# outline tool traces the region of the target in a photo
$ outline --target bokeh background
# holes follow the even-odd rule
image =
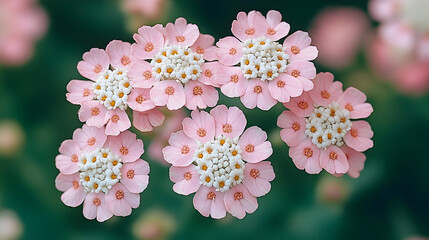
[[[429,237],[429,157],[427,153],[429,141],[429,94],[420,86],[415,92],[402,88],[373,69],[370,57],[373,52],[371,40],[376,33],[379,23],[369,17],[368,2],[363,0],[326,0],[284,1],[222,0],[209,1],[193,0],[168,0],[148,1],[141,12],[133,5],[127,7],[120,0],[40,0],[31,2],[45,11],[47,30],[34,39],[34,51],[26,60],[19,63],[0,61],[0,239],[241,239],[407,239],[415,237]],[[181,16],[198,25],[202,33],[211,34],[217,39],[230,35],[231,24],[239,11],[260,10],[264,15],[271,8],[283,13],[283,20],[291,24],[291,33],[297,30],[310,31],[311,37],[321,32],[334,39],[323,43],[323,36],[319,39],[321,46],[335,40],[335,47],[327,52],[338,50],[343,42],[358,41],[340,52],[349,51],[344,60],[332,60],[336,56],[321,57],[316,63],[318,72],[329,71],[334,73],[336,80],[343,82],[345,87],[355,86],[366,94],[375,111],[368,120],[374,131],[374,147],[366,152],[367,159],[365,168],[357,180],[347,176],[336,178],[324,172],[318,175],[310,175],[297,169],[288,155],[288,147],[280,138],[276,120],[284,108],[280,103],[269,112],[245,109],[238,99],[228,99],[221,94],[219,103],[243,108],[248,120],[248,126],[257,125],[267,132],[275,151],[270,159],[276,174],[270,193],[258,199],[259,209],[241,221],[229,216],[222,220],[205,219],[193,208],[192,197],[175,194],[168,176],[168,167],[148,154],[148,148],[157,133],[138,134],[145,144],[144,159],[149,162],[151,169],[149,186],[141,195],[141,205],[127,218],[115,217],[104,223],[86,220],[82,214],[82,206],[75,208],[66,207],[60,200],[61,193],[55,187],[54,179],[59,172],[55,167],[55,159],[61,142],[72,137],[73,131],[82,125],[77,116],[78,107],[67,102],[65,96],[67,83],[73,79],[82,79],[75,68],[83,53],[94,47],[103,48],[113,39],[133,42],[132,35],[142,24],[167,23]],[[336,24],[353,20],[353,13],[328,12],[327,16],[344,16],[322,25],[325,20],[315,18],[329,7],[347,7],[358,11],[359,21],[345,27]],[[0,38],[6,22],[0,15]],[[0,12],[4,17],[8,10],[1,6],[0,0]],[[349,29],[361,31],[356,33]]]

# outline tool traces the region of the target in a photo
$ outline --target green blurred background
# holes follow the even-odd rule
[[[241,220],[228,216],[222,220],[214,220],[202,217],[192,206],[192,196],[183,196],[173,193],[167,167],[151,159],[146,152],[153,134],[139,134],[144,140],[146,153],[142,157],[150,163],[151,169],[149,186],[141,195],[141,205],[127,218],[115,217],[104,223],[86,220],[82,214],[82,206],[75,208],[66,207],[60,200],[61,193],[55,187],[54,179],[59,172],[55,167],[55,156],[62,141],[71,138],[74,130],[82,126],[77,116],[78,107],[65,101],[66,84],[73,79],[83,79],[77,71],[76,66],[83,53],[94,47],[103,48],[113,39],[132,42],[132,33],[138,30],[131,27],[117,0],[39,0],[51,20],[47,35],[37,43],[35,56],[23,66],[17,67],[0,66],[0,125],[7,122],[6,129],[13,129],[18,143],[17,150],[2,154],[0,161],[0,208],[13,210],[20,220],[22,227],[21,239],[131,239],[140,236],[132,229],[144,229],[144,223],[149,222],[162,232],[161,237],[172,239],[404,239],[414,236],[429,236],[429,157],[425,153],[429,143],[429,95],[414,97],[400,94],[389,83],[378,78],[371,72],[362,49],[352,65],[344,69],[334,71],[317,65],[318,72],[332,71],[336,79],[344,83],[345,87],[354,86],[365,92],[375,111],[368,120],[374,131],[374,148],[366,152],[367,159],[365,168],[357,180],[349,177],[335,178],[324,172],[318,175],[310,175],[297,169],[288,155],[288,147],[280,139],[276,121],[284,107],[278,103],[270,112],[245,109],[238,99],[228,99],[221,95],[219,103],[239,107],[244,110],[248,120],[248,126],[256,125],[267,131],[274,147],[274,153],[270,159],[276,174],[270,193],[258,199],[259,209]],[[169,1],[165,17],[160,22],[164,24],[182,16],[192,23],[198,24],[201,33],[212,34],[217,39],[230,35],[230,25],[239,11],[259,10],[264,14],[271,9],[279,10],[283,15],[283,19],[291,25],[291,32],[298,30],[308,31],[315,15],[327,6],[351,6],[367,11],[367,1],[345,0],[341,1],[325,0],[287,1],[219,0],[212,1],[184,0],[180,1]]]

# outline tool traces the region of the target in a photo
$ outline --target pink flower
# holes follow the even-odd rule
[[[170,179],[175,183],[173,189],[177,194],[188,195],[196,192],[193,200],[194,206],[203,216],[217,219],[225,217],[227,212],[240,219],[244,218],[247,213],[253,213],[258,207],[256,198],[267,194],[271,188],[270,182],[275,176],[271,163],[265,160],[273,154],[271,144],[267,139],[267,134],[258,127],[251,127],[244,131],[247,120],[242,111],[235,107],[227,108],[224,104],[211,109],[210,113],[193,111],[191,117],[183,120],[183,131],[171,134],[168,145],[163,150],[165,160],[171,164],[170,173]]]
[[[232,24],[232,32],[235,37],[230,36],[219,40],[216,45],[215,54],[218,60],[223,66],[219,68],[215,81],[221,88],[222,93],[229,97],[238,97],[246,107],[252,109],[257,107],[263,110],[270,110],[278,101],[284,103],[289,101],[291,97],[297,97],[304,91],[312,90],[313,85],[311,81],[315,76],[316,71],[314,66],[310,61],[315,59],[317,55],[317,48],[310,46],[311,40],[305,32],[296,32],[287,38],[282,45],[276,41],[284,37],[289,33],[290,25],[282,21],[280,12],[272,10],[267,13],[266,19],[260,12],[252,11],[248,14],[240,12]]]
[[[364,12],[356,8],[342,7],[337,7],[335,8],[329,8],[325,9],[317,15],[313,21],[313,24],[311,32],[314,40],[314,44],[318,46],[319,52],[318,61],[324,65],[333,68],[343,68],[350,65],[365,37],[370,24]]]
[[[35,42],[45,34],[48,26],[48,19],[44,10],[38,5],[37,1],[30,1],[26,0],[22,1],[10,0],[0,1],[0,24],[1,28],[0,41],[0,63],[7,65],[22,65],[33,56]]]
[[[140,198],[139,193],[143,192],[148,184],[149,165],[143,160],[139,159],[143,152],[143,142],[137,139],[135,134],[128,131],[124,131],[117,136],[107,136],[103,127],[99,128],[83,125],[82,129],[78,129],[74,132],[72,140],[65,140],[59,149],[60,153],[56,159],[56,167],[61,171],[55,180],[57,189],[63,192],[61,199],[66,206],[76,207],[84,202],[83,211],[84,216],[89,219],[96,219],[101,222],[108,219],[114,215],[119,216],[126,216],[131,214],[131,209],[139,206]]]
[[[144,26],[139,29],[137,34],[133,34],[136,42],[132,47],[132,52],[137,58],[150,61],[150,64],[142,64],[141,69],[135,72],[131,72],[133,76],[147,76],[147,80],[141,83],[141,87],[150,88],[150,96],[156,106],[166,106],[170,110],[177,110],[184,106],[192,110],[216,106],[218,99],[218,94],[214,87],[216,85],[214,81],[218,67],[211,63],[205,62],[217,59],[214,53],[214,39],[211,35],[201,34],[196,24],[188,24],[184,18],[177,18],[174,24],[169,22],[164,29],[160,24],[153,27]]]
[[[124,1],[123,2],[123,7],[126,12],[137,15],[142,16],[146,19],[150,20],[159,18],[163,9],[163,7],[165,4],[165,0],[126,0]]]
[[[297,168],[311,174],[318,174],[323,169],[336,176],[340,176],[346,173],[355,178],[359,176],[359,172],[363,169],[363,164],[366,155],[360,153],[373,147],[373,133],[368,122],[362,120],[358,121],[350,121],[354,119],[367,118],[373,111],[372,106],[366,102],[365,94],[354,88],[349,88],[343,92],[341,82],[333,82],[333,75],[329,73],[319,73],[314,80],[314,88],[307,93],[293,99],[288,103],[283,104],[291,111],[284,111],[278,118],[277,124],[281,129],[280,135],[283,141],[290,147],[289,154]]]
[[[142,131],[151,131],[154,126],[159,126],[163,123],[164,117],[156,108],[155,102],[151,99],[150,92],[150,88],[155,80],[152,76],[152,70],[149,63],[139,59],[131,54],[131,43],[114,40],[107,45],[106,50],[98,49],[93,48],[88,52],[83,55],[83,61],[79,62],[77,68],[81,75],[93,81],[72,80],[67,86],[68,93],[66,95],[68,101],[81,106],[78,114],[80,120],[90,126],[101,127],[106,125],[105,132],[108,135],[117,135],[131,127],[131,122],[126,111],[128,107],[133,110],[133,123],[136,128]],[[147,118],[151,120],[147,124]]]
[[[375,36],[370,43],[368,55],[372,66],[381,76],[393,81],[402,92],[410,94],[419,94],[423,93],[429,89],[429,81],[427,68],[429,68],[429,55],[428,46],[429,18],[425,11],[429,6],[427,1],[412,0],[408,1],[390,0],[371,0],[369,3],[369,10],[373,18],[380,21],[380,25]]]

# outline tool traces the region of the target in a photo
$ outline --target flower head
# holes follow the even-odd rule
[[[252,11],[248,13],[240,12],[232,24],[232,32],[235,37],[230,36],[219,40],[215,52],[221,66],[215,79],[217,84],[221,86],[222,93],[229,97],[239,97],[246,107],[252,109],[257,107],[263,110],[268,110],[278,102],[288,102],[290,98],[300,96],[302,92],[311,90],[313,87],[312,80],[316,74],[315,66],[310,61],[315,59],[318,53],[316,47],[310,46],[311,40],[307,33],[298,31],[286,38],[283,45],[276,41],[284,37],[289,33],[290,25],[281,21],[281,14],[277,11],[272,10],[267,13],[266,19],[260,12]]]
[[[311,174],[317,174],[323,169],[334,175],[340,175],[347,173],[353,177],[358,177],[360,172],[363,168],[365,157],[361,152],[365,151],[373,146],[372,137],[373,133],[367,121],[352,121],[352,120],[368,117],[373,111],[372,106],[366,102],[366,95],[352,87],[343,92],[341,82],[335,82],[332,73],[319,73],[314,80],[314,89],[284,105],[291,111],[285,111],[279,116],[277,124],[282,129],[280,133],[282,139],[290,147],[289,154],[298,169],[304,170]]]
[[[217,103],[219,97],[217,92],[214,87],[214,79],[218,63],[208,63],[207,61],[215,60],[214,51],[214,39],[211,35],[200,34],[198,27],[194,24],[188,24],[184,18],[177,18],[174,24],[169,22],[165,27],[158,25],[153,27],[145,26],[141,27],[134,36],[136,42],[132,47],[132,51],[135,56],[142,60],[147,60],[151,63],[145,62],[144,72],[152,79],[144,86],[150,88],[150,96],[156,106],[166,106],[170,110],[175,110],[185,106],[192,110],[199,108],[214,107]]]
[[[139,159],[143,152],[143,142],[137,139],[135,134],[128,131],[124,131],[117,136],[106,136],[104,127],[100,128],[83,125],[82,129],[78,129],[74,132],[72,140],[65,140],[59,149],[60,154],[56,158],[56,167],[60,170],[60,174],[56,177],[56,185],[57,189],[63,192],[61,199],[66,206],[76,207],[83,203],[83,213],[86,218],[91,219],[97,218],[101,223],[114,215],[119,216],[126,216],[131,214],[132,208],[137,208],[140,202],[140,198],[139,194],[147,187],[148,181],[149,165],[143,160]]]
[[[172,134],[169,140],[169,145],[163,149],[164,159],[172,165],[170,169],[170,179],[175,183],[172,190],[183,195],[188,195],[196,192],[194,199],[194,206],[203,216],[215,218],[224,218],[227,212],[240,219],[244,217],[246,213],[253,213],[258,207],[256,198],[264,195],[270,191],[270,183],[275,177],[271,163],[265,160],[272,154],[271,142],[267,141],[267,134],[259,128],[254,126],[244,130],[247,121],[242,111],[235,107],[228,108],[224,105],[220,105],[210,111],[210,113],[193,111],[191,117],[183,120],[183,130]]]
[[[79,116],[80,120],[90,126],[99,127],[105,126],[105,133],[108,135],[117,135],[131,127],[131,123],[126,111],[128,107],[133,110],[133,125],[138,129],[142,131],[151,131],[153,126],[159,126],[163,123],[164,117],[160,112],[155,109],[156,107],[150,96],[146,81],[151,81],[153,75],[144,71],[147,66],[144,61],[138,59],[131,54],[131,44],[117,40],[113,40],[107,45],[106,50],[93,48],[88,52],[83,55],[83,61],[79,62],[77,68],[81,75],[93,81],[72,80],[67,86],[68,93],[66,94],[67,100],[74,104],[80,105]],[[158,120],[149,122],[145,121],[149,116]]]

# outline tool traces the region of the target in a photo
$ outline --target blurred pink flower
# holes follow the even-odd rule
[[[306,32],[298,31],[287,37],[282,45],[276,41],[288,36],[290,25],[283,21],[280,12],[272,10],[267,13],[266,19],[259,11],[252,11],[247,14],[243,12],[238,13],[237,18],[232,24],[232,32],[234,37],[230,36],[220,39],[217,43],[215,54],[222,65],[215,79],[217,84],[221,87],[222,93],[229,97],[239,97],[244,106],[250,109],[257,107],[263,110],[269,110],[278,102],[288,102],[290,98],[300,96],[302,92],[311,90],[313,86],[312,80],[316,74],[316,69],[311,61],[317,57],[318,51],[316,47],[310,46],[311,39]],[[264,58],[261,53],[265,54]]]
[[[372,106],[366,102],[365,94],[354,88],[348,88],[343,93],[342,82],[334,82],[334,76],[329,73],[319,73],[314,80],[314,88],[306,94],[299,97],[288,103],[283,104],[291,111],[285,111],[279,116],[277,124],[282,129],[280,133],[282,139],[290,147],[289,154],[297,168],[312,174],[318,174],[323,169],[336,176],[347,173],[352,177],[358,177],[366,157],[360,153],[374,146],[372,139],[373,133],[367,121],[351,121],[351,119],[367,118],[373,111]]]
[[[90,126],[101,127],[105,126],[105,133],[108,135],[117,135],[131,127],[131,123],[126,111],[129,106],[133,111],[133,125],[139,130],[144,132],[151,131],[154,127],[162,125],[165,117],[162,113],[157,110],[155,105],[150,96],[150,91],[147,87],[147,82],[153,79],[151,70],[142,70],[141,66],[145,66],[143,60],[139,60],[131,54],[131,44],[117,40],[113,40],[107,45],[106,50],[94,48],[87,52],[83,56],[83,61],[79,62],[77,68],[80,74],[93,81],[72,80],[67,86],[68,93],[66,94],[67,100],[73,104],[79,104],[81,107],[78,113],[80,120]]]
[[[429,7],[429,2],[425,0],[371,0],[369,3],[369,10],[374,19],[381,21],[376,36],[372,39],[370,49],[368,54],[371,62],[376,71],[384,77],[394,81],[400,90],[407,93],[422,93],[429,88],[429,78],[425,70],[429,68],[429,16],[426,11]]]
[[[210,113],[193,111],[191,117],[183,119],[183,131],[171,134],[169,145],[163,149],[164,159],[171,164],[170,173],[170,179],[175,183],[173,189],[177,194],[188,195],[196,192],[193,202],[195,207],[203,216],[217,219],[225,217],[227,212],[240,219],[244,218],[247,213],[253,213],[258,207],[257,198],[266,194],[272,189],[270,183],[275,177],[271,163],[264,160],[271,156],[273,150],[265,132],[256,126],[251,127],[244,131],[247,122],[243,112],[236,107],[227,108],[224,104],[211,109]]]
[[[319,53],[317,61],[326,66],[333,68],[344,68],[351,64],[355,56],[365,37],[370,24],[366,14],[362,11],[356,8],[338,7],[336,8],[327,8],[318,14],[313,21],[313,25],[310,31],[313,38],[313,43],[318,47]]]
[[[37,2],[33,0],[0,0],[0,63],[8,65],[20,65],[26,62],[33,54],[35,41],[41,38],[45,34],[48,24],[48,19],[44,10],[38,6]]]
[[[177,18],[174,24],[169,22],[165,28],[159,24],[153,27],[145,26],[141,27],[134,36],[136,43],[133,44],[132,49],[133,55],[142,60],[150,60],[150,65],[146,64],[149,72],[155,80],[151,81],[146,87],[151,88],[150,92],[150,96],[153,102],[157,106],[166,106],[170,110],[177,110],[184,106],[192,110],[213,107],[217,104],[219,98],[213,79],[216,72],[212,67],[219,64],[205,62],[215,60],[214,49],[214,38],[209,35],[200,34],[198,26],[194,24],[188,24],[184,18]]]
[[[140,203],[140,198],[139,193],[145,190],[148,184],[149,165],[143,160],[139,159],[144,151],[142,140],[137,139],[135,134],[128,131],[123,132],[117,136],[107,136],[103,127],[100,128],[83,125],[82,129],[77,129],[73,134],[73,140],[65,140],[61,145],[59,149],[60,154],[56,158],[55,163],[60,172],[55,181],[57,189],[63,192],[61,199],[65,205],[72,207],[76,207],[83,203],[83,215],[88,219],[96,219],[101,222],[105,221],[114,215],[119,216],[127,216],[131,214],[132,208],[137,208]]]
[[[124,0],[123,3],[123,7],[125,11],[134,14],[138,14],[148,19],[154,19],[159,18],[161,13],[163,4],[164,4],[165,0]]]
[[[167,115],[164,125],[154,131],[154,138],[150,144],[148,150],[149,156],[154,159],[165,165],[169,164],[163,159],[162,149],[168,145],[168,140],[173,132],[179,131],[182,127],[182,122],[186,115],[184,109],[180,109],[175,111],[169,111],[169,115]]]

